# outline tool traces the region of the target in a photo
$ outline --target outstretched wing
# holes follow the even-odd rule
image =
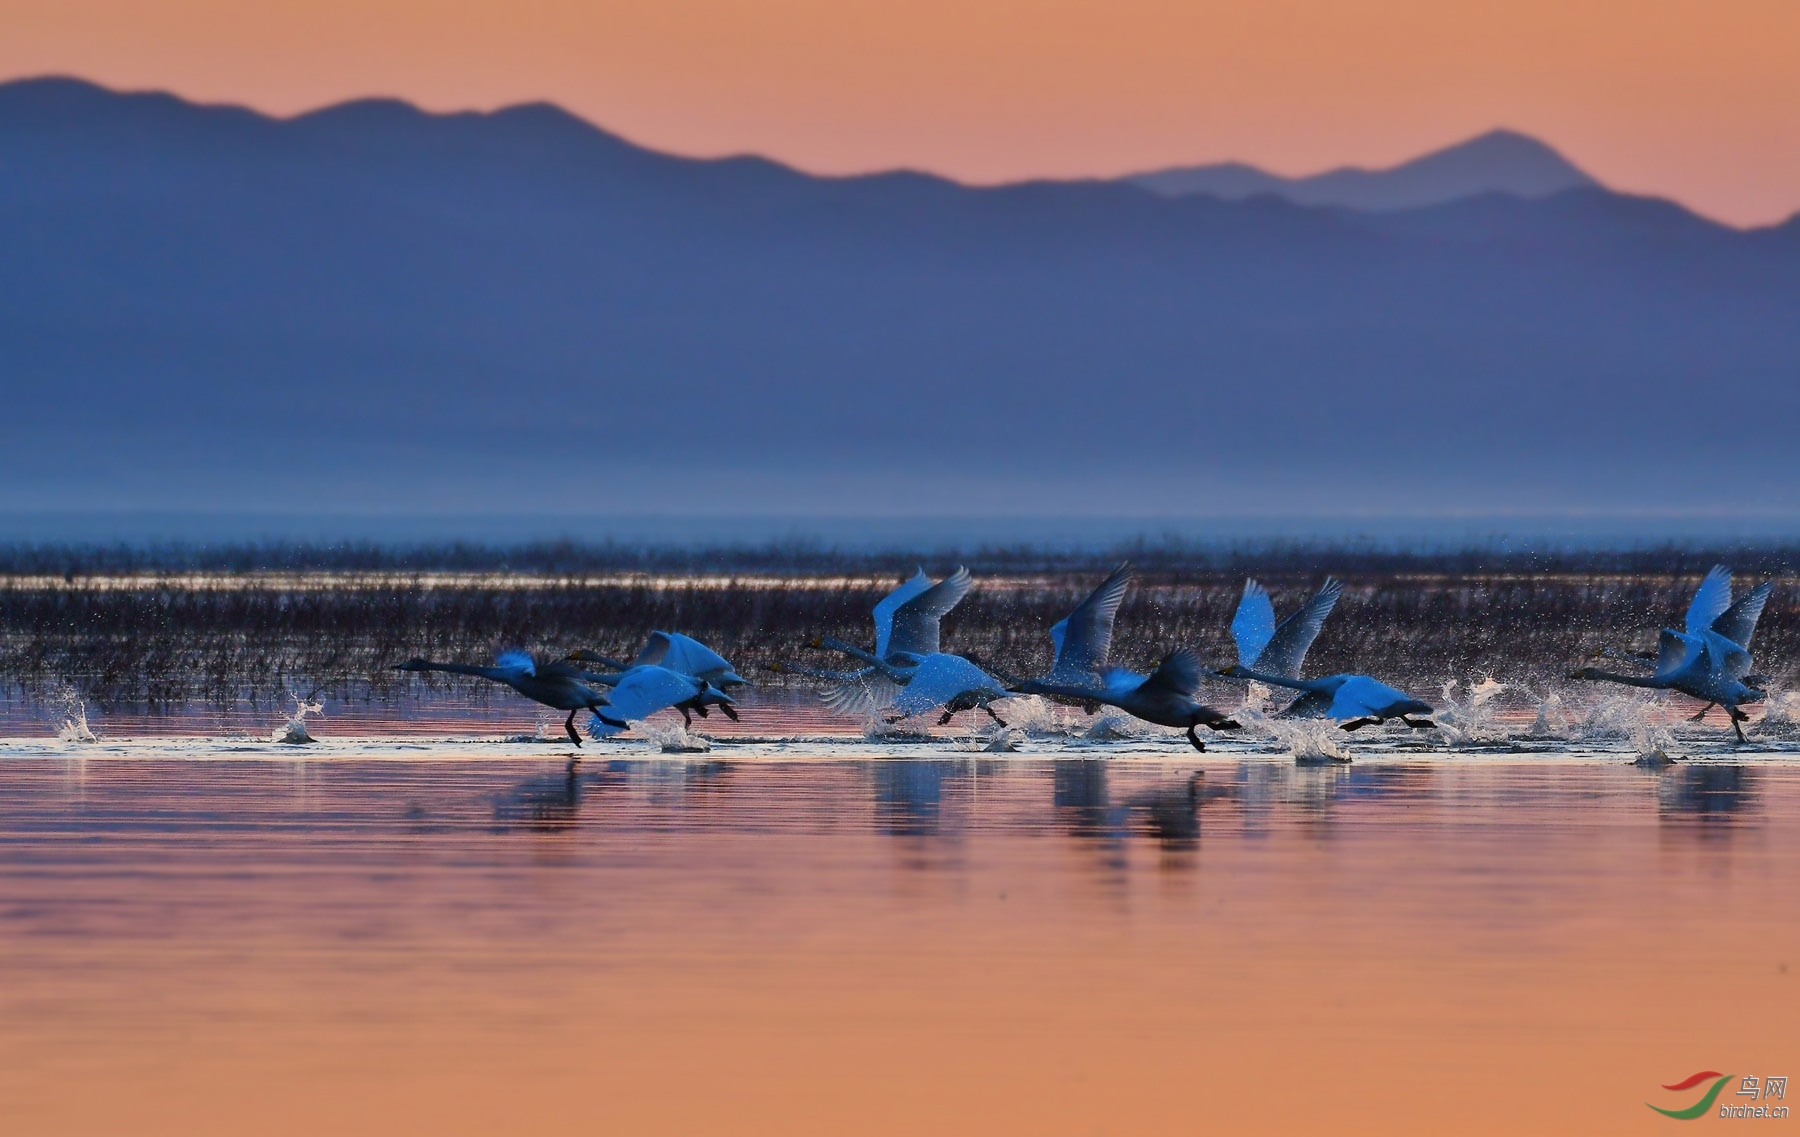
[[[1158,667],[1145,681],[1144,686],[1155,685],[1190,697],[1198,690],[1201,682],[1202,668],[1197,655],[1190,649],[1183,648],[1170,652]]]
[[[1231,625],[1231,632],[1237,647],[1239,665],[1248,668],[1253,668],[1275,633],[1276,625],[1272,601],[1266,589],[1252,578],[1246,580],[1244,592]]]
[[[1276,717],[1287,718],[1320,718],[1329,716],[1335,700],[1335,692],[1317,691],[1307,691],[1278,713]]]
[[[658,665],[681,674],[699,677],[707,677],[733,671],[730,663],[722,656],[697,640],[682,634],[653,631],[632,665]]]
[[[1712,629],[1715,621],[1725,614],[1731,606],[1731,572],[1725,565],[1715,565],[1707,574],[1698,588],[1687,612],[1685,631],[1692,636],[1699,636]]]
[[[892,630],[884,653],[878,641],[877,655],[883,658],[902,653],[922,657],[939,652],[941,619],[959,603],[973,587],[972,577],[966,568],[959,567],[955,574],[902,602],[893,612]]]
[[[499,654],[496,659],[496,670],[503,672],[512,677],[519,678],[536,676],[537,671],[536,662],[530,654],[519,651],[507,651]]]
[[[705,683],[661,666],[641,665],[630,668],[607,694],[607,706],[604,712],[609,718],[633,721],[644,719],[655,713],[691,699],[705,690]]]
[[[1056,681],[1090,681],[1107,661],[1117,613],[1131,578],[1131,566],[1123,563],[1069,615],[1049,630],[1056,648],[1056,657],[1049,678]]]
[[[1657,679],[1665,679],[1679,672],[1686,665],[1693,650],[1699,645],[1697,639],[1665,627],[1659,635],[1658,651],[1654,674]]]
[[[931,582],[921,567],[916,572],[915,576],[892,591],[874,607],[874,620],[876,628],[876,640],[875,655],[879,658],[887,658],[896,610],[903,604],[931,588]]]
[[[1147,676],[1123,668],[1112,668],[1101,679],[1106,692],[1114,697],[1118,697],[1137,689],[1147,681]]]
[[[956,654],[936,653],[921,662],[904,689],[893,702],[894,711],[903,716],[911,716],[948,704],[962,695],[978,692],[985,693],[991,698],[1004,697],[1006,693],[1000,683],[974,664]]]
[[[1711,630],[1747,650],[1761,615],[1774,586],[1774,580],[1769,580],[1760,585],[1728,608],[1711,623]]]
[[[1326,582],[1310,600],[1278,625],[1255,668],[1270,675],[1298,679],[1306,654],[1341,595],[1342,584],[1334,578],[1327,578]]]
[[[884,673],[874,668],[867,668],[843,676],[821,691],[821,700],[831,712],[848,716],[862,716],[871,715],[891,705],[902,690],[901,685]]]

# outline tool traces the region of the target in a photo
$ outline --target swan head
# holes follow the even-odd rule
[[[1577,680],[1593,680],[1599,678],[1599,672],[1597,668],[1589,666],[1576,669],[1570,673],[1567,678]]]
[[[1235,663],[1216,670],[1215,674],[1224,677],[1237,677],[1242,673],[1243,669],[1241,665]]]
[[[816,635],[809,640],[804,646],[813,649],[822,649],[825,645],[823,635]]]

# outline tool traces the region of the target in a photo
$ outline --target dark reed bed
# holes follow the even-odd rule
[[[247,546],[221,550],[14,549],[0,564],[0,681],[36,693],[68,684],[99,706],[171,711],[191,705],[270,704],[292,690],[379,701],[403,694],[423,680],[387,670],[409,656],[480,662],[511,646],[558,654],[581,646],[625,656],[656,627],[682,630],[715,645],[762,685],[804,682],[767,670],[778,659],[838,665],[803,646],[815,634],[870,641],[869,608],[912,564],[906,558],[772,550],[744,554],[543,546],[504,550],[460,546],[440,550]],[[945,645],[1013,674],[1034,674],[1049,663],[1048,629],[1124,553],[1139,565],[1139,580],[1121,610],[1115,660],[1145,668],[1173,645],[1193,646],[1211,663],[1232,662],[1228,625],[1248,571],[1274,590],[1279,613],[1290,611],[1328,571],[1346,579],[1345,595],[1308,661],[1310,673],[1366,669],[1419,688],[1487,676],[1543,689],[1606,646],[1650,650],[1657,627],[1678,622],[1701,572],[1720,559],[1738,568],[1740,588],[1790,565],[1790,550],[1729,550],[1656,554],[1435,554],[1290,546],[1193,555],[1162,545],[1091,555],[982,550],[931,565],[940,571],[966,560],[985,579],[945,623]],[[1800,592],[1778,587],[1754,643],[1759,668],[1785,683],[1800,662]]]

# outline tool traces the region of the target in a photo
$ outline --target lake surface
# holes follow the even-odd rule
[[[1423,754],[1373,746],[1349,766],[1301,767],[1288,755],[1127,743],[1062,754],[964,754],[946,743],[721,744],[704,756],[594,747],[574,764],[563,746],[384,738],[299,748],[198,738],[78,746],[49,740],[0,743],[0,1127],[9,1133],[623,1133],[1636,1132],[1673,1124],[1646,1109],[1696,1097],[1659,1089],[1701,1069],[1784,1077],[1800,1064],[1800,761],[1768,749],[1644,770],[1627,753],[1574,747],[1537,753]]]

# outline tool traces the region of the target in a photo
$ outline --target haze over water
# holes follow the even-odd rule
[[[0,780],[0,1097],[15,1133],[914,1132],[1095,1133],[1157,1129],[1324,1132],[1635,1132],[1662,1121],[1642,1104],[1697,1068],[1784,1075],[1792,1064],[1800,926],[1791,886],[1800,865],[1800,769],[1778,753],[1644,770],[1586,748],[1526,756],[1416,754],[1373,745],[1351,767],[1297,768],[1287,755],[1194,755],[1137,743],[1079,757],[956,753],[869,760],[852,740],[782,757],[750,743],[687,759],[596,749],[577,765],[540,747],[338,742],[322,753],[204,743],[206,760],[130,757],[59,743],[11,751]]]

